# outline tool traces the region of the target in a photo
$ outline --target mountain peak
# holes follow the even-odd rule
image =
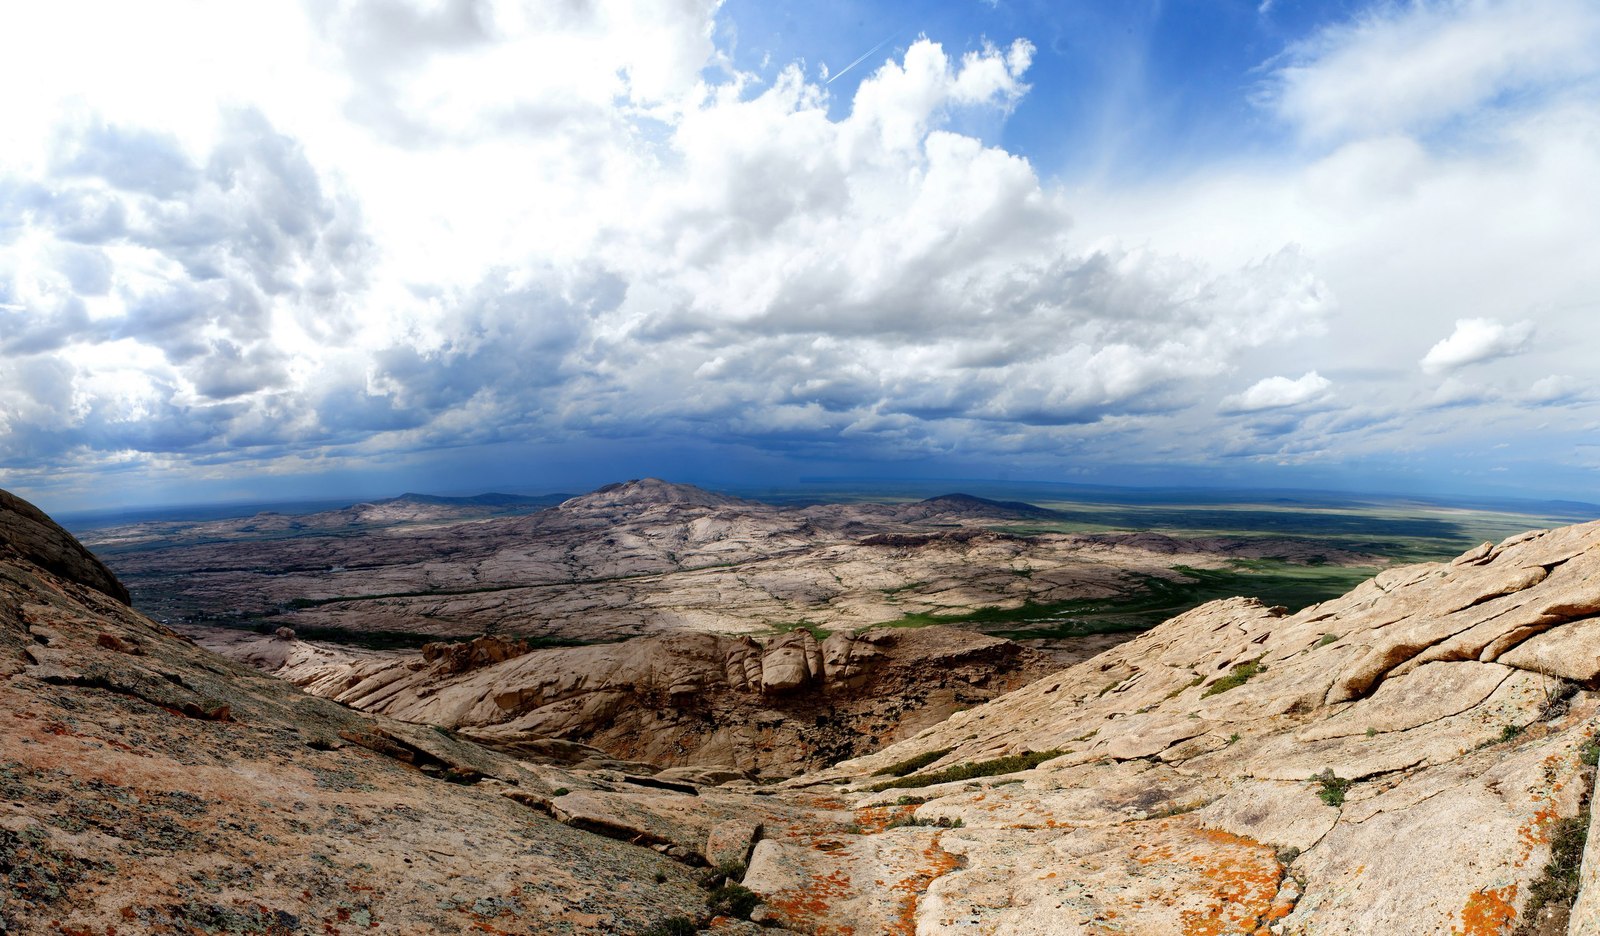
[[[569,499],[560,505],[564,509],[597,509],[632,506],[645,507],[663,505],[713,508],[736,506],[752,506],[754,502],[741,498],[711,492],[693,485],[670,482],[655,478],[644,478],[604,485],[590,493]]]

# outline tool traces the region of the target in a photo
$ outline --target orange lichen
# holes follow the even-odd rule
[[[1461,913],[1462,930],[1452,932],[1457,936],[1496,936],[1507,931],[1516,915],[1515,901],[1519,885],[1511,884],[1499,889],[1486,889],[1470,895]]]
[[[840,869],[826,875],[814,874],[797,890],[786,890],[767,897],[765,902],[789,920],[802,925],[820,936],[854,936],[854,927],[825,922],[838,916],[833,911],[833,903],[847,897],[851,891],[850,877]]]
[[[1180,911],[1180,918],[1185,936],[1220,936],[1225,933],[1253,933],[1272,915],[1283,872],[1271,849],[1252,839],[1218,830],[1201,829],[1190,831],[1205,844],[1188,860],[1200,866],[1200,874],[1211,885],[1202,891],[1207,904],[1204,909]]]
[[[894,926],[885,936],[914,936],[916,929],[916,911],[919,899],[932,881],[960,867],[960,858],[943,850],[940,844],[941,836],[936,834],[921,854],[929,863],[892,887],[899,896],[898,916]]]
[[[856,824],[862,834],[872,834],[885,831],[892,822],[908,819],[914,814],[916,807],[909,805],[902,807],[867,807],[856,810]]]

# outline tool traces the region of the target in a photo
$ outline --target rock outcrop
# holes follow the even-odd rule
[[[6,491],[0,490],[0,561],[9,560],[24,562],[41,568],[70,581],[92,588],[124,604],[129,603],[129,593],[108,569],[75,538],[57,525],[38,508]]]
[[[1003,640],[945,627],[834,633],[820,641],[801,629],[759,643],[751,638],[695,634],[642,638],[620,643],[529,651],[524,643],[491,637],[455,644],[431,644],[420,654],[360,655],[319,644],[224,633],[213,635],[222,651],[296,683],[313,693],[365,711],[457,729],[484,742],[515,750],[542,738],[581,742],[623,759],[663,766],[721,766],[767,776],[787,776],[865,753],[1058,669],[1050,656]]]

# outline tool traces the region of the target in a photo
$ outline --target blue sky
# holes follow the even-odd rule
[[[1591,359],[1600,330],[1600,8],[1584,0],[1410,2],[827,3],[445,0],[128,4],[63,2],[0,9],[0,84],[30,92],[0,97],[0,484],[55,510],[184,501],[380,495],[404,490],[575,489],[642,474],[738,486],[842,475],[1286,487],[1598,499],[1600,392]]]

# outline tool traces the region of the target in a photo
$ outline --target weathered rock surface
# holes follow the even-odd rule
[[[792,782],[796,785],[848,781],[838,792],[859,808],[904,809],[919,823],[848,839],[838,848],[765,840],[755,850],[746,884],[764,895],[784,925],[814,933],[1511,933],[1549,859],[1551,835],[1583,810],[1594,778],[1583,752],[1594,734],[1597,696],[1589,661],[1600,653],[1600,523],[1514,537],[1455,561],[1389,570],[1343,597],[1287,617],[1246,599],[1207,604],[1077,666],[951,719],[876,754]],[[1034,769],[876,793],[874,773],[920,753],[938,756],[920,775],[1022,751],[1058,752]],[[1592,929],[1592,899],[1579,905]]]
[[[693,633],[591,646],[537,650],[491,637],[453,645],[431,645],[421,654],[360,655],[330,646],[222,631],[201,639],[236,659],[248,660],[319,695],[364,710],[460,730],[488,744],[521,749],[540,738],[574,741],[604,749],[613,757],[662,766],[724,766],[753,773],[786,776],[865,753],[1058,669],[1050,656],[1004,640],[943,627],[832,634],[819,644],[809,632],[797,631],[767,641]]]

